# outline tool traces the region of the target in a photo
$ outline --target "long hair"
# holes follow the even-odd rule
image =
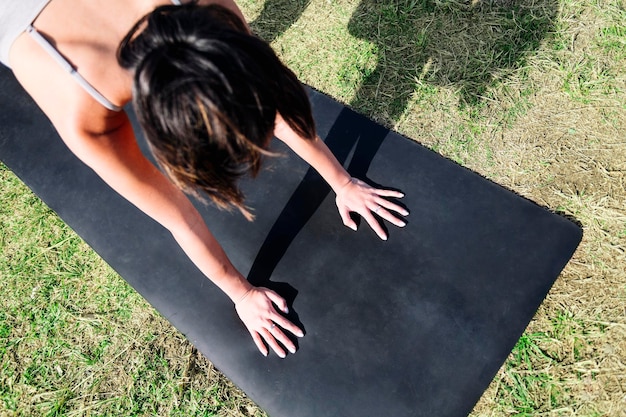
[[[202,6],[193,3],[180,6],[160,6],[137,22],[120,44],[117,57],[120,65],[134,72],[133,105],[155,158],[172,181],[183,190],[197,196],[203,191],[221,208],[238,208],[248,219],[252,218],[244,203],[244,196],[236,182],[247,173],[256,177],[272,136],[276,116],[279,112],[290,127],[305,139],[315,139],[315,127],[307,95],[294,73],[285,67],[268,44],[248,32],[244,22],[230,10],[216,5]]]

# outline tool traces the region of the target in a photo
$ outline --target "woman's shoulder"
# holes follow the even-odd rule
[[[112,0],[100,14],[90,2],[78,2],[68,11],[68,1],[51,1],[41,12],[32,24],[34,28],[19,35],[13,43],[9,56],[11,66],[16,76],[32,95],[50,96],[47,90],[57,90],[51,86],[61,86],[60,91],[51,98],[60,106],[62,101],[88,103],[95,100],[99,105],[115,109],[124,105],[131,97],[131,76],[117,64],[116,53],[119,41],[130,25],[134,23],[136,16],[127,19],[126,23],[117,27],[110,23],[116,19],[106,16],[118,13],[123,6],[122,2]],[[46,81],[41,84],[32,80],[37,77]],[[130,14],[138,15],[143,11],[138,8]],[[50,81],[51,76],[57,77],[55,82]],[[126,20],[119,17],[116,22]],[[44,88],[44,92],[39,92],[38,88]],[[42,107],[46,113],[50,111]],[[47,77],[40,77],[45,73]]]

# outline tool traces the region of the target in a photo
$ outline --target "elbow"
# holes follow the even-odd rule
[[[119,139],[124,131],[129,129],[132,133],[132,128],[125,116],[123,121],[109,120],[103,121],[94,126],[87,125],[79,120],[72,120],[71,118],[61,126],[57,126],[57,130],[65,144],[76,157],[92,169],[98,171],[99,166],[110,152],[116,147],[120,146]]]

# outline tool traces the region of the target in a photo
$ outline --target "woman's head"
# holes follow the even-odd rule
[[[249,34],[245,25],[234,13],[220,6],[201,6],[190,4],[182,6],[161,6],[143,18],[127,35],[120,46],[118,57],[120,64],[134,72],[133,100],[136,112],[156,159],[175,183],[187,192],[205,191],[219,207],[236,207],[249,216],[243,204],[243,196],[236,181],[245,174],[256,175],[272,135],[277,111],[293,129],[305,138],[314,139],[315,129],[307,96],[294,74],[284,66],[265,42]]]

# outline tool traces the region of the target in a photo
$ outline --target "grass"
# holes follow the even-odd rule
[[[0,290],[6,296],[0,311],[0,415],[30,416],[117,415],[133,416],[157,415],[211,416],[216,415],[261,415],[260,411],[225,379],[158,315],[120,278],[113,273],[84,243],[8,171],[3,167],[0,171],[3,186],[1,190]]]
[[[254,25],[302,80],[381,122],[554,211],[577,219],[585,230],[582,244],[474,410],[472,416],[625,416],[626,401],[626,136],[626,3],[622,0],[393,0],[243,0],[238,2]],[[4,167],[0,171],[0,291],[4,295],[0,315],[0,416],[154,415],[193,416],[262,416],[262,412],[238,391],[76,237]]]

